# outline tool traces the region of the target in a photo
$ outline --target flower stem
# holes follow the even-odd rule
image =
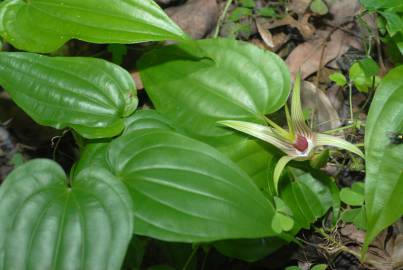
[[[229,8],[231,5],[233,1],[234,0],[227,0],[226,4],[223,11],[218,20],[214,33],[213,38],[217,38],[219,35],[221,25],[222,25],[227,13]]]
[[[351,124],[355,123],[354,122],[353,108],[352,101],[352,84],[350,81],[349,86],[349,104],[350,112]]]

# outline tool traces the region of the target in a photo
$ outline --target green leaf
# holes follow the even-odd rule
[[[106,170],[99,169],[83,171],[73,179],[72,187],[66,186],[66,177],[61,167],[51,160],[33,160],[19,167],[10,174],[0,188],[0,265],[2,269],[120,269],[128,245],[133,231],[132,203],[129,195],[123,184]]]
[[[109,142],[92,142],[87,144],[80,154],[80,158],[78,162],[73,166],[72,171],[72,175],[75,176],[81,172],[81,171],[85,170],[90,167],[101,167],[109,171],[109,166],[106,159],[106,155]]]
[[[88,0],[84,1],[72,0],[62,0],[58,1],[50,0],[6,0],[0,6],[0,35],[15,47],[22,50],[45,53],[54,51],[72,38],[95,43],[135,43],[148,41],[173,40],[183,40],[187,39],[186,35],[163,11],[153,0],[128,0],[124,1],[98,0]]]
[[[402,7],[403,5],[402,1],[400,0],[360,0],[361,4],[367,9],[372,10],[382,9],[391,8],[395,8]]]
[[[402,65],[393,69],[385,76],[376,92],[369,111],[367,121],[365,135],[366,163],[365,200],[368,230],[366,234],[365,247],[369,245],[379,232],[401,217],[403,213],[403,201],[401,197],[403,193],[403,144],[392,144],[388,135],[392,132],[403,133],[403,67]]]
[[[134,210],[136,225],[135,230],[137,234],[144,235],[163,240],[185,242],[204,242],[234,238],[256,238],[274,235],[270,225],[274,210],[271,204],[258,189],[250,178],[225,156],[213,148],[205,144],[168,130],[146,129],[132,132],[113,141],[109,148],[108,160],[114,174],[124,181],[131,193],[134,204]]]
[[[360,92],[364,92],[364,93],[368,92],[368,88],[372,86],[372,81],[374,80],[370,77],[367,77],[364,71],[361,67],[359,63],[357,62],[352,65],[349,70],[349,75],[350,79],[354,84],[354,85]]]
[[[325,264],[317,264],[319,265],[315,265],[310,269],[313,270],[325,270],[329,267]]]
[[[165,129],[170,130],[174,130],[169,120],[165,118],[165,117],[154,110],[146,109],[142,109],[144,110],[139,110],[129,117],[125,119],[125,130],[123,134],[126,134],[136,130],[152,128]]]
[[[257,10],[257,13],[259,16],[273,18],[277,18],[278,16],[278,15],[275,9],[271,7],[263,7],[265,8],[261,8]]]
[[[248,8],[254,8],[256,5],[255,0],[241,0],[239,1],[242,6]]]
[[[326,149],[314,155],[310,161],[309,159],[310,166],[315,169],[319,169],[325,166],[326,166],[330,156],[330,152],[329,149]]]
[[[338,72],[334,73],[329,76],[329,79],[336,83],[336,85],[343,87],[344,86],[347,84],[347,81],[345,77],[342,73]]]
[[[295,169],[289,168],[292,173],[295,180],[286,185],[281,191],[280,196],[282,199],[292,211],[295,224],[293,231],[297,231],[301,228],[309,229],[310,225],[325,214],[330,207],[334,206],[334,201],[331,189],[326,182],[330,180],[322,176],[323,179],[317,180],[312,174]]]
[[[357,208],[355,208],[347,210],[346,210],[341,214],[340,218],[345,222],[354,224],[357,228],[362,230],[366,230],[366,223],[365,208],[361,207]]]
[[[123,118],[130,115],[136,109],[138,101],[133,80],[128,72],[118,66],[100,59],[76,57],[50,57],[29,53],[11,53],[1,52],[0,57],[0,83],[10,95],[15,103],[20,107],[38,123],[60,129],[68,127],[72,128],[84,137],[92,139],[115,136],[122,132],[124,125]]]
[[[108,52],[110,52],[112,55],[112,60],[115,64],[120,65],[123,63],[123,58],[127,53],[127,45],[121,44],[109,44],[107,48]]]
[[[282,199],[278,197],[274,197],[275,206],[276,208],[274,216],[272,220],[272,227],[275,232],[279,234],[281,234],[284,230],[284,232],[289,231],[293,228],[294,224],[294,220],[292,218],[292,212],[288,206],[286,205]]]
[[[322,0],[312,0],[311,4],[310,5],[310,9],[315,13],[316,13],[320,15],[326,15],[328,12],[328,8],[324,1]]]
[[[231,159],[252,178],[256,185],[261,189],[267,191],[271,196],[275,194],[273,182],[273,175],[274,167],[277,161],[276,155],[277,151],[274,147],[264,142],[248,138],[241,134],[235,134],[232,136],[226,137],[225,140],[206,140],[206,142],[215,147]]]
[[[345,188],[341,189],[340,193],[340,197],[341,201],[349,205],[354,206],[359,206],[363,205],[364,199],[364,184],[362,183],[357,182],[352,185],[352,188]]]
[[[367,77],[371,77],[377,75],[380,69],[378,64],[371,58],[369,57],[365,57],[367,58],[362,59],[359,61],[358,62],[361,68],[364,72]]]
[[[184,57],[184,51],[191,55],[192,49],[185,45],[175,45],[155,50],[145,55],[139,62],[139,68],[145,88],[158,112],[170,119],[175,127],[179,127],[192,136],[197,138],[208,137],[221,137],[231,135],[234,131],[219,126],[215,123],[220,120],[239,120],[264,123],[264,115],[275,112],[283,106],[286,101],[290,91],[290,77],[287,67],[277,55],[249,44],[233,40],[222,39],[196,41],[204,52],[206,59],[197,61],[189,57]]]
[[[277,250],[281,247],[288,243],[284,239],[273,237],[268,238],[252,239],[240,239],[219,241],[214,243],[214,247],[221,253],[225,256],[235,258],[249,262],[257,261],[263,258]]]
[[[403,21],[401,17],[396,12],[390,11],[384,11],[379,13],[386,19],[387,23],[386,28],[390,36],[394,36],[397,32],[403,32]]]
[[[231,21],[236,22],[245,17],[252,16],[253,14],[251,9],[244,7],[238,7],[234,9],[231,14],[228,18]]]
[[[297,266],[288,266],[290,267],[286,267],[285,270],[300,270],[302,269]]]

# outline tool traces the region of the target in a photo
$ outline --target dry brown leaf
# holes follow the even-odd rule
[[[357,244],[363,244],[364,242],[365,236],[365,232],[357,229],[353,224],[346,224],[342,229],[341,227],[340,233],[347,238],[353,241]]]
[[[261,25],[266,28],[271,29],[287,25],[291,27],[297,28],[298,30],[304,38],[305,39],[310,39],[313,35],[315,31],[315,27],[311,24],[308,21],[311,14],[307,13],[307,14],[298,17],[298,20],[294,19],[292,16],[288,15],[283,18],[279,20],[275,20],[267,21],[263,23],[261,21]]]
[[[179,6],[175,7],[171,7],[165,10],[168,15],[187,33],[194,39],[198,39],[202,38],[212,30],[215,25],[217,21],[219,10],[216,0],[189,0],[186,4]]]
[[[390,252],[394,269],[396,269],[403,268],[403,234],[398,234],[400,235],[397,235],[393,242],[393,248],[391,252]]]
[[[296,13],[297,14],[304,14],[305,12],[308,8],[312,0],[291,0],[289,5],[289,9]]]
[[[346,52],[354,41],[354,40],[350,35],[343,31],[339,30],[333,31],[334,30],[322,31],[318,30],[315,34],[316,38],[310,40],[297,46],[290,54],[287,58],[286,62],[289,68],[293,78],[295,78],[296,72],[301,71],[302,80],[319,70],[320,64],[324,65]]]
[[[257,29],[262,39],[267,46],[272,49],[275,47],[273,40],[273,37],[269,30],[264,27],[259,21],[257,18],[256,23]]]
[[[312,83],[305,80],[302,85],[301,98],[303,108],[309,108],[314,110],[316,117],[317,122],[316,125],[320,131],[330,130],[341,126],[341,122],[339,116],[337,112],[326,95]]]
[[[329,12],[332,16],[332,20],[328,22],[335,26],[339,26],[345,23],[353,20],[356,15],[360,12],[360,5],[359,0],[336,0],[338,1],[330,0],[325,0],[326,3],[329,8]]]
[[[132,77],[135,83],[136,87],[137,90],[141,90],[145,88],[144,87],[141,79],[140,74],[138,71],[135,71],[131,72]]]

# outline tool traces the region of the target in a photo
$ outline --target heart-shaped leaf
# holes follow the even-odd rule
[[[295,232],[302,228],[308,229],[312,223],[325,214],[329,208],[338,204],[339,205],[338,196],[333,196],[330,185],[334,184],[327,176],[317,173],[313,174],[292,168],[288,168],[294,173],[295,181],[288,183],[281,192],[281,198],[293,212],[293,217],[295,224],[292,232]]]
[[[272,182],[273,173],[275,165],[278,160],[276,154],[278,152],[275,148],[268,144],[254,139],[246,137],[242,134],[234,134],[231,136],[227,136],[218,140],[210,139],[204,140],[208,143],[216,148],[227,156],[249,175],[260,189],[266,191],[270,194],[275,194]]]
[[[149,41],[170,40],[180,40],[187,39],[186,35],[163,11],[153,0],[87,0],[83,1],[75,0],[6,0],[0,6],[0,35],[18,49],[44,53],[51,52],[57,49],[72,38],[95,43],[133,43]]]
[[[66,185],[66,177],[61,167],[51,160],[33,160],[19,167],[10,174],[0,188],[0,269],[119,269],[121,265],[133,231],[132,203],[129,195],[123,184],[107,171],[102,169],[83,171],[73,179],[72,188]]]
[[[168,130],[145,129],[132,132],[113,141],[109,148],[108,161],[115,175],[124,181],[132,195],[136,223],[135,232],[139,234],[170,241],[191,242],[203,242],[233,238],[255,238],[273,235],[270,223],[274,212],[273,206],[263,195],[254,184],[255,183],[224,155],[208,145]]]
[[[390,71],[384,78],[376,92],[368,114],[365,135],[366,165],[365,196],[365,200],[367,220],[366,248],[379,232],[401,217],[403,213],[403,201],[401,197],[403,193],[403,144],[396,144],[392,137],[403,133],[403,66],[399,66]]]
[[[71,127],[81,135],[88,138],[112,137],[121,133],[124,128],[124,122],[122,118],[131,114],[137,106],[138,101],[134,83],[129,73],[118,66],[99,59],[77,57],[73,58],[59,57],[50,57],[29,53],[9,53],[1,52],[0,57],[0,83],[10,95],[14,101],[38,123],[58,128]]]
[[[192,57],[193,47],[186,45],[174,45],[151,51],[139,61],[140,74],[146,90],[157,110],[172,121],[175,126],[182,128],[190,135],[196,137],[216,137],[229,135],[235,133],[231,130],[220,127],[215,123],[220,120],[239,120],[257,122],[264,122],[264,115],[277,111],[286,102],[290,89],[290,76],[287,68],[281,58],[274,54],[250,44],[233,40],[221,39],[197,41],[197,45],[204,53],[205,59],[199,60]]]
[[[124,134],[126,134],[136,130],[152,128],[174,130],[169,120],[165,118],[165,117],[154,110],[146,109],[142,109],[144,110],[139,110],[131,116],[125,119],[125,129]]]

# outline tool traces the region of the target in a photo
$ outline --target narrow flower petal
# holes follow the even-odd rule
[[[291,156],[282,156],[276,165],[274,170],[273,181],[276,193],[278,194],[278,184],[281,174],[287,163],[294,159],[298,158],[299,157]]]
[[[293,93],[291,101],[291,117],[293,126],[293,130],[297,133],[299,133],[305,135],[306,137],[310,136],[311,131],[309,127],[306,125],[305,121],[301,104],[300,92],[301,82],[301,77],[300,73],[298,73],[295,80],[294,84]]]
[[[279,135],[281,137],[290,141],[291,142],[293,141],[293,137],[289,132],[278,125],[274,122],[269,119],[270,118],[265,117],[266,122],[272,127],[273,131]]]
[[[363,158],[364,158],[364,155],[362,151],[356,146],[345,140],[338,137],[333,136],[325,134],[319,133],[320,134],[316,134],[316,146],[331,146],[336,147],[347,150],[356,154]]]
[[[285,110],[287,123],[291,137],[292,140],[295,140],[295,133],[294,126],[292,122],[292,118],[291,118],[289,109],[287,104],[285,104]]]
[[[247,134],[267,142],[273,145],[281,150],[287,154],[292,155],[296,153],[295,148],[289,143],[285,141],[271,128],[267,126],[257,124],[248,122],[231,120],[227,120],[223,121],[220,121],[216,123],[229,127]]]

